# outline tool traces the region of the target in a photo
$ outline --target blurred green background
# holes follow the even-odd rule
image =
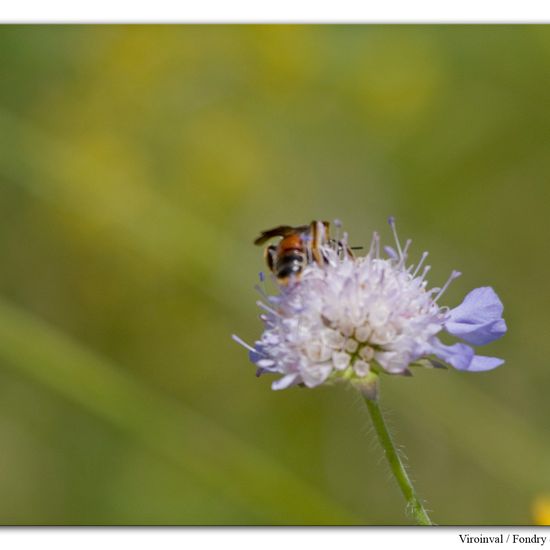
[[[356,26],[4,26],[0,28],[0,524],[401,524],[410,523],[358,396],[344,386],[271,392],[269,376],[257,380],[246,353],[229,338],[233,332],[252,342],[261,332],[253,287],[263,266],[262,251],[251,244],[258,231],[283,223],[302,224],[314,219],[342,219],[354,245],[366,244],[377,228],[389,242],[388,215],[396,215],[401,238],[413,237],[413,256],[431,251],[431,286],[440,286],[453,268],[464,272],[445,296],[452,307],[474,286],[493,285],[503,300],[510,333],[484,351],[507,359],[505,366],[488,373],[425,371],[412,378],[384,377],[381,401],[421,494],[438,524],[532,524],[534,500],[550,492],[549,316],[550,28],[546,26]]]

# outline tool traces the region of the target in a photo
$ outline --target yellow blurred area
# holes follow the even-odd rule
[[[357,82],[353,84],[359,100],[368,120],[383,131],[384,127],[399,127],[403,132],[412,124],[418,123],[429,111],[431,103],[436,102],[445,84],[446,71],[436,49],[432,48],[430,42],[420,35],[412,35],[403,40],[399,31],[390,29],[384,27],[378,31],[359,53],[360,59],[356,67]],[[384,51],[384,59],[382,64],[376,52]]]
[[[411,258],[430,250],[430,286],[441,286],[453,268],[464,273],[444,296],[452,308],[473,287],[492,285],[503,299],[509,334],[483,352],[507,359],[504,366],[488,374],[425,370],[411,379],[385,377],[381,400],[419,490],[436,524],[543,524],[550,476],[548,312],[550,308],[547,247],[550,158],[548,94],[550,29],[546,26],[288,25],[0,26],[0,48],[4,78],[0,86],[0,416],[0,493],[0,524],[218,524],[379,525],[410,524],[397,488],[384,466],[364,409],[352,392],[340,387],[272,392],[267,377],[257,379],[246,353],[229,338],[235,332],[251,343],[261,332],[254,287],[263,264],[262,250],[251,243],[260,230],[281,224],[299,225],[315,219],[342,219],[354,246],[366,245],[376,229],[388,244],[387,216],[395,214],[401,238],[413,238]]]
[[[546,496],[541,496],[536,499],[533,504],[533,513],[534,523],[537,525],[543,525],[547,526],[550,525],[550,498]]]

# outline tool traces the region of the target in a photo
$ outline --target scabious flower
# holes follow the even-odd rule
[[[502,359],[475,354],[473,347],[489,343],[501,337],[508,330],[502,317],[503,305],[491,287],[481,287],[470,292],[459,306],[452,309],[440,305],[440,300],[451,281],[461,274],[454,271],[442,288],[428,289],[426,277],[430,267],[424,265],[428,253],[423,253],[416,265],[407,265],[410,240],[402,248],[397,235],[394,221],[391,217],[389,221],[395,240],[395,248],[385,246],[382,253],[378,233],[374,234],[369,251],[365,256],[354,257],[347,250],[346,235],[342,242],[326,239],[320,250],[326,262],[322,265],[312,262],[305,267],[299,277],[287,284],[278,286],[278,295],[268,295],[261,289],[264,301],[259,301],[265,329],[260,339],[250,346],[234,335],[235,340],[248,348],[251,361],[256,365],[258,374],[270,373],[283,375],[271,385],[274,391],[299,384],[311,387],[340,379],[356,381],[382,373],[409,375],[413,366],[441,366],[441,361],[461,371],[481,371],[493,369],[503,363]],[[438,335],[444,331],[464,341],[449,345],[442,342]]]

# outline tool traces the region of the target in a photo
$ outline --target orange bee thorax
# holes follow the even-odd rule
[[[282,239],[278,245],[278,249],[279,253],[287,252],[293,250],[303,250],[303,241],[300,235],[291,235]]]

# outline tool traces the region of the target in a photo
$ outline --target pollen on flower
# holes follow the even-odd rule
[[[394,221],[391,217],[389,223],[393,234],[395,247],[383,247],[386,252],[382,257],[379,234],[375,232],[366,256],[355,256],[350,253],[345,233],[342,240],[325,238],[319,245],[320,262],[313,259],[314,254],[308,254],[308,261],[299,276],[283,285],[278,283],[278,294],[270,296],[262,288],[258,288],[264,300],[257,303],[263,312],[264,332],[252,347],[235,336],[236,341],[248,349],[251,361],[256,364],[260,373],[279,374],[283,377],[273,383],[273,390],[300,384],[310,387],[338,380],[359,380],[372,373],[409,374],[412,366],[431,366],[430,360],[437,358],[460,370],[478,371],[492,369],[503,363],[501,359],[476,355],[472,347],[464,343],[444,345],[437,336],[443,329],[470,344],[481,345],[497,339],[505,333],[506,326],[502,316],[502,304],[490,286],[473,290],[458,307],[451,309],[438,304],[450,283],[461,274],[454,270],[442,288],[428,289],[426,276],[431,266],[424,266],[428,253],[424,251],[416,264],[407,265],[411,239],[401,246]]]

